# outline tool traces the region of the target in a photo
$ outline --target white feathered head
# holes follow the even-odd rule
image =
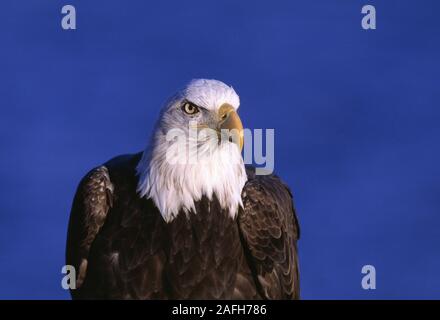
[[[194,203],[204,196],[211,200],[214,194],[223,209],[229,210],[231,217],[235,217],[241,203],[241,191],[247,179],[241,151],[243,144],[243,127],[237,112],[240,103],[239,98],[233,88],[217,80],[196,79],[192,81],[182,90],[177,93],[165,104],[155,128],[152,143],[147,147],[137,168],[139,178],[138,189],[140,196],[152,199],[166,221],[171,221],[180,211],[196,213]]]

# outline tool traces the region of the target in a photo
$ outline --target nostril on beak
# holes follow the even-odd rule
[[[223,104],[220,108],[218,112],[219,119],[218,126],[219,132],[224,129],[226,129],[229,135],[228,137],[228,141],[237,143],[241,152],[243,145],[243,126],[240,119],[238,115],[232,106],[228,104]],[[237,140],[233,138],[236,133],[240,134]]]

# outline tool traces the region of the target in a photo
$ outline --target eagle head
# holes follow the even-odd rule
[[[247,178],[241,151],[243,144],[243,128],[241,120],[237,112],[240,102],[237,94],[233,88],[218,80],[197,79],[191,81],[187,86],[171,97],[162,109],[150,143],[144,152],[142,158],[137,167],[137,173],[139,178],[138,191],[141,197],[152,199],[165,221],[170,222],[182,211],[186,213],[192,212],[196,213],[195,202],[200,201],[204,195],[210,202],[214,195],[222,208],[228,211],[232,219],[236,216],[239,206],[242,206],[241,193]]]

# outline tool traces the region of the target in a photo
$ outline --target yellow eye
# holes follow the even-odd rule
[[[198,113],[199,111],[198,107],[189,102],[185,102],[182,108],[184,112],[190,115],[192,115]]]

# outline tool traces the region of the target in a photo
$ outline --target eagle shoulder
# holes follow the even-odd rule
[[[74,199],[70,216],[66,253],[66,261],[68,265],[73,265],[77,272],[76,288],[79,289],[82,285],[86,276],[89,252],[92,244],[105,221],[109,210],[112,206],[113,202],[113,195],[114,187],[110,179],[109,173],[106,166],[100,166],[93,169],[83,177],[77,189]]]
[[[299,281],[297,248],[296,243],[300,234],[298,222],[293,204],[292,194],[287,186],[275,175],[255,175],[255,168],[246,167],[248,180],[242,192],[243,208],[239,215],[238,221],[249,264],[253,272],[255,281],[262,297],[268,299],[292,299],[299,298]]]

